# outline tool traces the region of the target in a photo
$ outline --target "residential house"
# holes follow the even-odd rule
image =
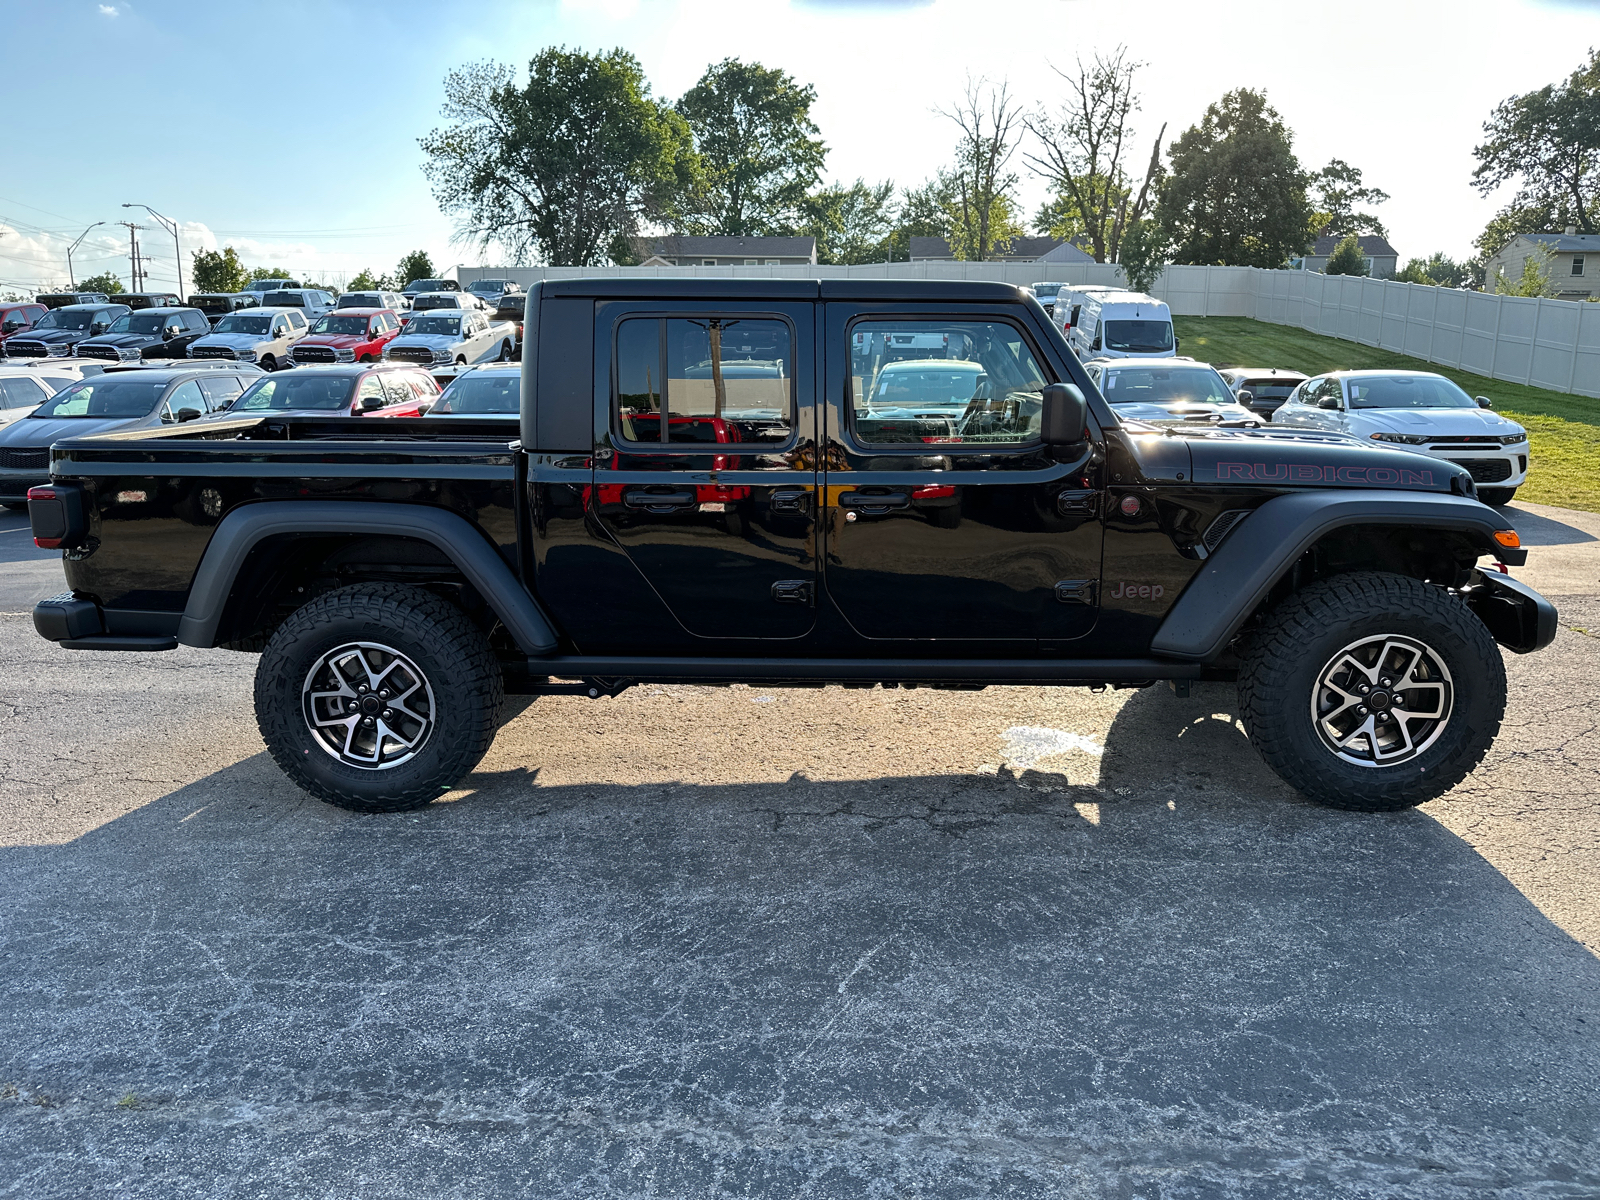
[[[812,237],[667,236],[634,238],[635,249],[643,266],[699,266],[722,267],[753,266],[816,266],[816,239]]]
[[[1583,301],[1600,295],[1600,234],[1578,234],[1575,227],[1569,226],[1561,233],[1518,234],[1485,261],[1485,289],[1493,292],[1496,276],[1502,270],[1509,281],[1520,280],[1527,259],[1542,247],[1549,255],[1550,282],[1559,299]]]
[[[1379,279],[1392,279],[1398,270],[1398,253],[1383,236],[1368,235],[1358,237],[1359,245],[1366,259],[1369,277]],[[1312,250],[1297,262],[1303,270],[1323,272],[1329,259],[1343,238],[1334,236],[1319,236]]]
[[[1064,239],[1045,237],[1018,237],[994,247],[988,261],[1012,262],[1092,263],[1095,259]],[[914,236],[909,239],[910,261],[954,261],[953,251],[947,238]]]

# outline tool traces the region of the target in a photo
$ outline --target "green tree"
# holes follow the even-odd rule
[[[1442,252],[1436,252],[1426,259],[1412,257],[1394,277],[1398,281],[1450,288],[1468,287],[1472,281],[1472,265],[1465,263],[1458,263]]]
[[[1510,277],[1501,268],[1493,282],[1494,293],[1511,296],[1553,298],[1557,293],[1552,283],[1553,256],[1547,248],[1540,246],[1532,251],[1524,261],[1520,276],[1514,279]]]
[[[1086,232],[1077,205],[1072,199],[1053,192],[1040,206],[1033,217],[1033,227],[1039,234],[1072,241],[1083,237]]]
[[[896,262],[909,261],[911,237],[937,237],[949,239],[951,231],[949,223],[950,189],[948,180],[941,176],[925,182],[921,187],[903,189],[900,197],[896,222],[890,234],[889,259]]]
[[[117,277],[109,272],[78,281],[76,291],[101,293],[109,296],[122,293],[126,290]]]
[[[1025,156],[1036,172],[1048,179],[1059,202],[1072,214],[1047,230],[1054,236],[1075,236],[1068,233],[1055,233],[1055,227],[1080,231],[1097,262],[1116,261],[1124,229],[1145,217],[1161,176],[1160,149],[1166,126],[1158,133],[1145,175],[1135,195],[1124,161],[1132,134],[1128,123],[1140,104],[1132,82],[1140,64],[1127,60],[1125,47],[1119,47],[1110,55],[1097,54],[1087,66],[1079,58],[1075,75],[1057,71],[1067,85],[1058,115],[1052,118],[1042,110],[1025,120],[1040,149]]]
[[[263,280],[294,278],[287,268],[276,266],[260,266],[250,270],[244,282],[246,284]]]
[[[1170,172],[1161,189],[1156,218],[1173,246],[1173,262],[1278,268],[1311,244],[1313,210],[1306,192],[1306,178],[1292,150],[1292,135],[1261,92],[1239,88],[1208,107],[1200,124],[1187,130],[1169,149]]]
[[[417,280],[436,278],[437,273],[430,256],[424,250],[415,250],[402,257],[396,269],[395,278],[400,289]]]
[[[1311,197],[1316,210],[1313,222],[1320,236],[1329,236],[1341,239],[1352,234],[1387,237],[1387,230],[1380,220],[1373,214],[1355,211],[1357,206],[1382,204],[1390,198],[1386,191],[1363,186],[1361,171],[1342,160],[1333,159],[1325,167],[1311,175],[1309,181]]]
[[[1131,222],[1122,233],[1118,260],[1127,287],[1134,291],[1151,292],[1165,267],[1168,250],[1165,235],[1154,220],[1144,219]]]
[[[1359,238],[1353,233],[1342,239],[1334,249],[1324,269],[1324,275],[1348,275],[1365,276],[1371,273],[1367,258],[1360,245]]]
[[[889,181],[871,186],[858,178],[851,186],[836,185],[816,191],[802,202],[803,218],[795,231],[803,236],[808,235],[817,238],[818,262],[828,264],[858,264],[887,261],[891,251],[890,238],[895,226],[894,184]]]
[[[499,63],[475,64],[447,74],[442,114],[450,123],[418,139],[426,158],[424,169],[440,207],[458,215],[460,235],[484,248],[497,243],[515,264],[535,257],[556,265],[593,265],[629,253],[629,242],[646,223],[675,224],[698,171],[687,124],[670,106],[652,97],[638,60],[622,49],[599,56],[552,46],[530,60],[527,83],[518,85],[515,69]]]
[[[196,293],[230,293],[242,291],[249,274],[236,252],[230,245],[219,251],[197,250],[192,257],[191,282]]]
[[[364,268],[361,272],[351,279],[344,290],[353,291],[396,290],[387,275],[376,275],[368,268]],[[430,277],[426,274],[418,277],[425,278]]]
[[[1509,236],[1523,232],[1543,232],[1573,224],[1583,233],[1600,232],[1600,50],[1590,49],[1588,61],[1572,73],[1565,82],[1506,99],[1496,106],[1484,126],[1486,141],[1473,149],[1478,162],[1471,179],[1484,196],[1514,180],[1519,189],[1502,213],[1515,225],[1497,245],[1486,244],[1490,229],[1477,242],[1486,256],[1500,249]],[[1536,218],[1541,228],[1527,227]]]
[[[782,233],[803,219],[807,196],[820,177],[827,150],[809,113],[817,93],[782,71],[729,58],[708,68],[699,81],[674,105],[693,135],[701,172],[682,226],[685,233],[705,235],[760,236]]]
[[[949,236],[956,259],[985,262],[995,249],[1023,232],[1014,197],[1019,177],[1007,168],[1017,146],[1022,126],[1021,114],[1003,81],[998,87],[988,87],[985,80],[969,80],[962,97],[950,111],[938,110],[959,128],[954,166],[945,174]]]

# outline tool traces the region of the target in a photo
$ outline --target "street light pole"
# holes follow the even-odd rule
[[[79,237],[67,250],[67,258],[69,269],[69,287],[74,290],[76,286],[72,263],[72,254],[85,239],[94,227],[102,226],[105,222],[95,222],[84,231]]]
[[[122,207],[142,207],[167,230],[173,235],[177,262],[178,290],[180,304],[184,299],[183,274],[179,241],[178,226],[176,222],[158,213],[147,205],[124,203]]]

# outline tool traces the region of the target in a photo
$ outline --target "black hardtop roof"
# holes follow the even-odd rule
[[[645,299],[823,299],[922,302],[962,301],[1021,302],[1026,296],[1016,285],[988,282],[874,279],[839,280],[752,278],[661,279],[657,278],[597,278],[546,281],[539,285],[545,296]]]

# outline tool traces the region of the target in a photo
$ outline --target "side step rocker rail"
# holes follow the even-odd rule
[[[821,683],[854,681],[916,683],[1071,685],[1141,681],[1200,679],[1204,669],[1201,664],[1145,659],[1062,660],[1045,659],[909,659],[624,657],[569,655],[529,660],[528,669],[560,678],[580,678],[658,683],[684,682]]]

